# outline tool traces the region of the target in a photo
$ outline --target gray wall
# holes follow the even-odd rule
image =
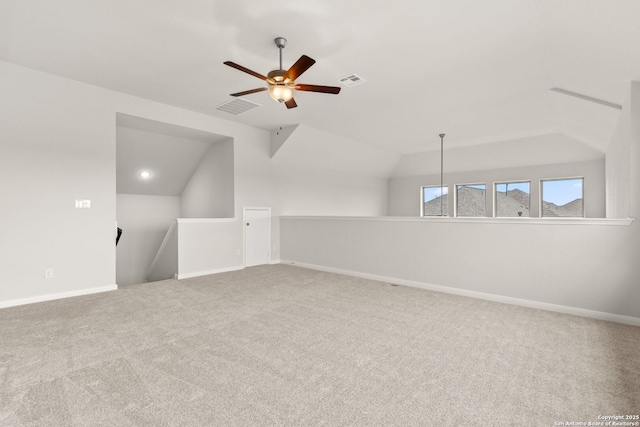
[[[640,319],[640,287],[637,282],[640,275],[640,226],[636,220],[629,225],[620,225],[614,220],[602,219],[591,223],[574,220],[569,224],[539,220],[518,221],[442,219],[394,219],[298,218],[281,218],[282,260],[358,273],[447,287],[453,291],[464,290],[606,313]],[[629,181],[620,188],[620,197],[628,199],[631,218],[640,215],[640,197],[632,197],[640,192],[640,82],[631,84],[630,95],[623,108],[626,113],[621,116],[621,125],[629,147],[628,156],[615,156],[622,161],[629,160]],[[406,199],[418,200],[415,187]],[[612,161],[607,166],[615,169],[618,165]]]
[[[233,154],[234,148],[233,139],[225,141],[214,143],[204,156],[198,167],[183,190],[181,196],[181,208],[180,217],[185,218],[234,218],[234,158]]]
[[[174,219],[180,216],[180,197],[118,194],[116,215],[118,226],[124,231],[116,250],[116,281],[118,285],[127,285],[145,282],[146,275],[168,230],[171,223]]]
[[[542,223],[486,223],[431,219],[398,219],[310,218],[281,218],[282,261],[375,276],[381,280],[395,279],[445,287],[453,291],[463,290],[536,302],[640,318],[640,288],[637,284],[640,268],[637,263],[638,244],[631,241],[629,234],[636,225],[569,225]]]
[[[580,162],[488,170],[446,173],[444,177],[444,184],[449,187],[449,201],[453,200],[453,189],[456,184],[486,183],[487,187],[487,216],[492,216],[493,208],[493,197],[491,191],[495,182],[508,181],[531,181],[531,217],[539,216],[539,181],[543,179],[581,176],[585,178],[584,185],[584,199],[585,217],[600,218],[605,217],[605,161],[603,159],[584,162]],[[393,177],[389,179],[388,215],[393,216],[420,216],[420,186],[440,185],[440,174],[423,176]],[[453,203],[449,203],[449,215],[453,217]]]
[[[451,219],[374,219],[281,217],[282,261],[375,276],[381,280],[388,278],[475,292],[562,306],[640,318],[640,287],[638,281],[640,266],[637,261],[639,242],[631,240],[638,230],[638,225],[549,224],[540,219],[535,223],[506,223],[470,221]]]

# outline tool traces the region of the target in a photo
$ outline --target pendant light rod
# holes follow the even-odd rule
[[[441,196],[440,194],[441,203],[440,201],[441,207],[441,216],[444,216],[443,205],[443,198],[444,194],[443,187],[443,140],[445,135],[443,132],[442,134],[438,134],[441,139],[441,158],[440,185]]]

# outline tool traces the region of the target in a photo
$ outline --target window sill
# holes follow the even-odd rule
[[[377,217],[335,216],[280,216],[281,219],[328,220],[357,221],[417,222],[458,223],[497,224],[545,225],[593,225],[616,226],[630,226],[635,220],[635,218],[537,218],[504,217],[500,218],[442,217],[399,217],[395,216]]]

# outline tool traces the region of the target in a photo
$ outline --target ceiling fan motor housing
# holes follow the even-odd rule
[[[283,77],[286,72],[286,70],[273,70],[268,73],[267,77],[273,80],[278,83],[285,81]]]
[[[293,97],[294,93],[294,85],[287,79],[285,82],[284,76],[287,70],[273,70],[267,74],[269,81],[269,85],[268,92],[271,97],[275,100],[281,103],[285,102],[289,100]]]

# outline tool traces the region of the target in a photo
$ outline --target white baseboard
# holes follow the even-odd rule
[[[269,264],[273,265],[277,264],[281,264],[281,260],[279,259],[275,260],[270,260]]]
[[[54,300],[92,294],[118,290],[118,285],[111,285],[95,288],[91,288],[74,291],[41,295],[33,297],[12,300],[0,301],[0,308],[5,308],[29,304]]]
[[[241,270],[245,268],[244,266],[234,266],[230,267],[227,267],[219,269],[189,273],[183,274],[178,274],[177,277],[178,280],[208,275],[226,272],[235,271]]]
[[[630,325],[635,326],[640,326],[640,318],[573,307],[534,301],[486,293],[420,282],[394,278],[359,272],[292,261],[282,260],[281,263],[322,271],[396,284],[424,289],[439,292],[492,301],[530,308],[538,309],[565,314]]]

